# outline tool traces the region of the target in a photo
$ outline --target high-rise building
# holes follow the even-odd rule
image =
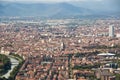
[[[114,37],[114,27],[115,26],[111,25],[109,27],[109,37]]]

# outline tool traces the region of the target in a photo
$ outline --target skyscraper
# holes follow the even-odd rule
[[[109,37],[114,37],[114,27],[115,26],[111,25],[109,27]]]

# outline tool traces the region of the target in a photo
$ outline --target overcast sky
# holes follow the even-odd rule
[[[4,1],[12,1],[12,2],[16,1],[20,1],[21,3],[21,1],[30,2],[70,2],[73,1],[71,2],[81,1],[79,2],[83,1],[81,2],[88,1],[104,1],[102,0],[1,0]]]

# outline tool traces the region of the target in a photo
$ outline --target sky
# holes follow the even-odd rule
[[[91,1],[104,1],[102,0],[3,0],[1,1],[6,1],[19,2],[19,1],[22,2],[20,1],[29,2],[78,2]]]

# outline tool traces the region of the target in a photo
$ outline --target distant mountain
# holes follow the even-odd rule
[[[14,3],[8,2],[10,3],[5,2],[1,2],[0,5],[0,16],[43,16],[47,17],[54,16],[65,16],[80,15],[86,15],[91,14],[91,11],[88,9],[74,6],[70,4],[66,3],[52,3],[54,4],[50,3],[52,4],[42,3],[31,3],[29,4],[25,3],[27,4],[23,3]]]
[[[101,14],[110,13],[119,13],[120,12],[119,8],[120,10],[120,0],[86,0],[88,1],[78,2],[70,2],[70,4],[81,7],[88,8]],[[106,13],[103,13],[104,12]]]
[[[54,17],[69,16],[78,16],[76,15],[80,16],[93,15],[98,15],[96,14],[100,15],[101,13],[105,13],[104,12],[94,11],[93,10],[81,7],[78,7],[74,5],[67,3],[23,3],[7,2],[0,2],[0,16],[33,16],[48,17]]]

